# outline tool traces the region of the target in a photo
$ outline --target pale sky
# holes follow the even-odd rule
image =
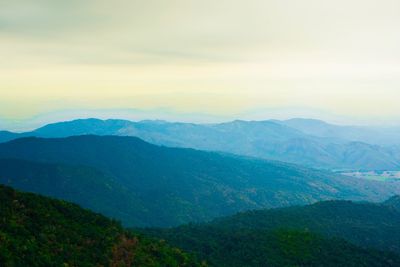
[[[109,111],[118,116],[117,110],[164,110],[176,114],[204,114],[221,118],[231,118],[243,116],[261,118],[265,115],[282,113],[290,117],[305,116],[298,110],[312,110],[318,118],[318,113],[364,121],[373,120],[400,121],[400,1],[394,0],[150,0],[0,0],[0,123],[29,120],[39,116],[49,116],[69,111],[88,110],[96,117],[96,109],[103,115]]]

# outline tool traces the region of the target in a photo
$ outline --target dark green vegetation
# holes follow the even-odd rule
[[[164,238],[170,242],[195,254],[200,258],[205,259],[210,266],[244,267],[251,266],[277,267],[308,266],[330,266],[334,267],[343,266],[383,266],[400,266],[400,258],[397,254],[383,252],[371,249],[364,249],[351,244],[341,239],[326,238],[306,231],[286,230],[276,230],[270,231],[250,229],[231,230],[204,226],[182,227],[170,232],[160,234],[160,232],[148,230],[147,234],[153,234]]]
[[[170,247],[162,241],[158,241],[135,235],[125,230],[116,222],[67,202],[51,199],[28,193],[21,193],[8,187],[0,186],[0,266],[116,266],[201,266],[192,257],[178,249]]]
[[[0,172],[1,182],[21,189],[67,199],[123,221],[126,226],[171,226],[191,222],[199,222],[245,210],[306,204],[321,200],[334,199],[381,200],[393,195],[398,189],[397,183],[384,183],[373,181],[365,181],[283,163],[186,149],[161,147],[152,145],[134,137],[101,136],[79,136],[56,139],[26,138],[0,144],[0,158],[13,158],[43,163],[4,162]]]
[[[49,137],[64,137],[89,134],[102,135],[114,135],[135,136],[151,143],[176,147],[186,147],[204,150],[220,151],[244,155],[295,163],[307,166],[326,169],[375,170],[400,170],[400,146],[400,132],[398,128],[384,128],[341,126],[329,124],[319,120],[296,119],[285,121],[270,120],[266,121],[235,121],[217,124],[172,123],[163,121],[146,121],[134,122],[123,120],[105,120],[87,119],[51,124],[28,133],[14,134],[7,132],[0,133],[0,142],[26,136]]]
[[[296,231],[303,233],[312,232],[328,238],[342,238],[358,246],[365,248],[372,248],[400,253],[400,211],[397,206],[399,197],[394,197],[380,204],[375,204],[363,202],[357,203],[349,201],[328,201],[316,203],[312,205],[265,210],[243,212],[233,216],[218,219],[206,224],[192,224],[169,229],[147,229],[146,231],[154,235],[165,239],[173,244],[181,246],[188,249],[193,249],[183,244],[192,242],[202,236],[208,236],[204,231],[212,231],[214,235],[218,232],[229,234],[252,232],[275,231],[281,229],[286,229]]]
[[[50,163],[41,163],[22,160],[10,159],[0,159],[0,183],[24,191],[32,192],[73,202],[87,208],[105,215],[134,225],[141,224],[143,219],[138,219],[135,215],[141,214],[145,207],[135,195],[135,193],[129,190],[115,181],[112,177],[90,167]]]
[[[265,218],[253,215],[258,212],[249,212],[218,220],[208,224],[183,226],[171,229],[152,229],[142,230],[146,235],[124,230],[118,223],[103,216],[83,209],[74,204],[29,193],[22,193],[0,185],[0,266],[155,266],[236,266],[261,266],[270,267],[309,266],[400,266],[400,255],[389,252],[383,252],[354,245],[340,238],[330,238],[283,224],[284,229],[261,223]],[[338,212],[345,205],[355,213],[360,212],[351,205],[361,205],[363,211],[370,215],[386,216],[385,212],[376,213],[376,207],[389,212],[397,212],[385,205],[363,204],[356,204],[349,202],[335,202],[334,201],[307,206],[314,209],[314,216],[322,212],[322,208],[329,209],[337,218],[341,216],[344,221],[353,220],[356,216]],[[372,228],[378,220],[365,222],[367,237],[375,237],[370,233],[391,222],[386,220]],[[290,209],[297,209],[300,215],[307,217],[302,207],[273,210],[268,212],[288,210],[288,216],[278,216],[285,220],[292,220]],[[165,238],[170,243],[193,254],[188,254],[179,249],[171,247],[164,241],[153,238]],[[332,228],[326,217],[322,216],[317,221]],[[357,230],[358,222],[354,222],[352,227]],[[393,214],[393,221],[397,220],[399,215]],[[269,216],[277,224],[279,219]],[[398,231],[392,231],[392,235],[398,235]],[[335,228],[346,228],[343,224]]]
[[[192,224],[169,229],[146,229],[142,231],[150,235],[164,239],[174,245],[196,254],[200,257],[207,260],[212,266],[400,266],[400,212],[392,207],[393,199],[389,202],[385,202],[381,204],[355,203],[348,201],[330,201],[317,203],[313,205],[258,211],[250,211],[238,214],[234,216],[218,219],[206,224]]]
[[[395,195],[397,196],[394,196],[389,199],[383,203],[385,205],[393,208],[399,211],[400,213],[400,195]]]
[[[400,212],[385,202],[381,204],[361,203],[356,203],[349,201],[328,201],[306,206],[256,211],[250,211],[238,214],[231,217],[215,220],[212,225],[232,229],[246,228],[257,229],[274,229],[282,227],[292,229],[307,230],[325,235],[329,237],[340,237],[362,246],[394,251],[400,253]]]

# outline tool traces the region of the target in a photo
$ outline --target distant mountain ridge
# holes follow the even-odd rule
[[[156,146],[134,137],[106,136],[74,136],[66,138],[24,138],[0,144],[0,182],[19,189],[48,195],[73,201],[107,215],[122,220],[125,225],[134,226],[172,226],[184,223],[206,221],[220,216],[232,214],[244,210],[287,206],[312,203],[320,200],[337,199],[346,199],[380,201],[400,193],[400,183],[371,181],[337,175],[329,172],[314,170],[295,165],[279,162],[190,149]],[[107,205],[108,200],[113,200],[112,205]]]
[[[213,151],[218,151],[282,161],[304,165],[309,167],[326,169],[375,170],[400,170],[400,147],[393,144],[400,144],[400,132],[397,128],[381,129],[366,127],[339,126],[326,123],[322,121],[303,119],[295,119],[284,121],[271,120],[265,121],[244,121],[238,120],[225,123],[209,124],[178,123],[162,121],[143,121],[135,122],[124,120],[110,120],[84,119],[47,125],[29,133],[14,134],[7,132],[0,133],[0,143],[25,136],[49,137],[64,137],[89,134],[102,135],[135,136],[154,144],[175,147],[183,147]]]
[[[364,126],[346,126],[330,124],[320,120],[310,119],[296,118],[283,121],[277,121],[277,122],[296,129],[308,134],[320,137],[331,138],[335,138],[339,140],[343,140],[367,143],[375,145],[396,145],[400,144],[400,126],[385,127],[385,126],[380,127]]]

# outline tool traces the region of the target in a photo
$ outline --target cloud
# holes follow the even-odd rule
[[[399,97],[400,77],[400,18],[398,14],[400,2],[393,0],[339,0],[335,1],[305,0],[192,1],[188,0],[72,0],[68,1],[46,0],[16,0],[0,2],[0,117],[19,118],[70,107],[83,108],[153,108],[166,107],[184,112],[206,112],[218,115],[260,108],[284,108],[296,106],[328,110],[333,113],[363,116],[394,116],[400,112],[396,101]],[[23,103],[24,107],[16,111],[14,103]],[[383,108],[370,109],[378,105]]]

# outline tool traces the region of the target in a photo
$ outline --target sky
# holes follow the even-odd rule
[[[400,123],[400,1],[394,0],[184,0],[0,0],[0,128],[16,129],[65,118],[88,117],[117,117],[141,119],[154,118],[190,121],[230,120],[235,118],[256,119],[300,117],[312,117],[346,123]]]

